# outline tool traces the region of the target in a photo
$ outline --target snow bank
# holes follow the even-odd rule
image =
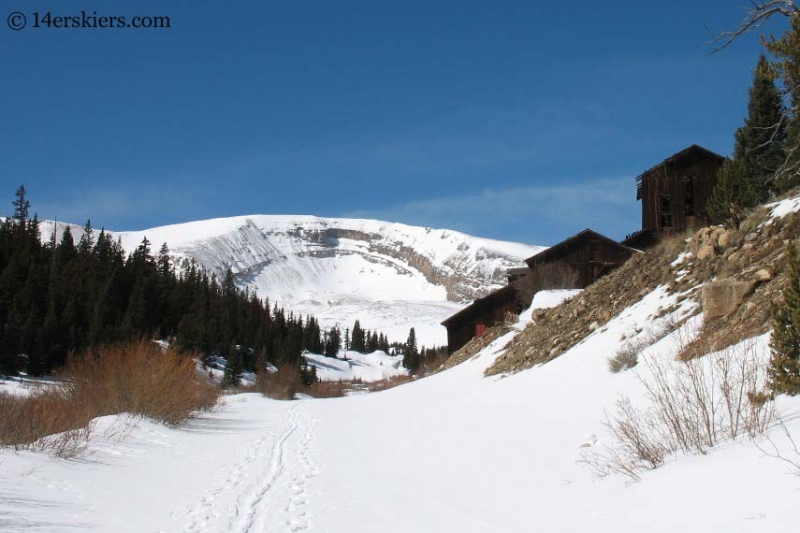
[[[333,381],[358,379],[367,382],[377,381],[401,375],[408,375],[408,371],[402,365],[402,356],[391,356],[382,351],[378,351],[368,354],[351,351],[341,352],[344,358],[338,359],[310,353],[305,356],[308,363],[316,369],[318,378],[323,381]]]

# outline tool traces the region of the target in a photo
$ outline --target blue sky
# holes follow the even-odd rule
[[[757,36],[750,35],[711,57],[707,29],[733,29],[743,17],[745,0],[639,2],[433,1],[216,1],[4,0],[4,10],[72,15],[88,9],[101,15],[170,16],[170,30],[47,29],[0,30],[0,153],[6,214],[16,186],[24,183],[39,216],[121,230],[139,229],[190,220],[248,214],[304,214],[365,217],[454,229],[481,236],[550,245],[588,226],[617,239],[640,227],[640,210],[635,198],[635,175],[693,142],[727,155],[744,116],[751,73],[760,51]],[[767,28],[780,33],[782,20]]]

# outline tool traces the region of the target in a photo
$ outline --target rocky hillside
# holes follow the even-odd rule
[[[632,257],[625,265],[586,289],[576,298],[554,309],[535,311],[533,324],[511,342],[505,351],[488,370],[487,374],[514,373],[554,359],[582,341],[595,330],[601,330],[611,318],[660,287],[675,297],[676,304],[694,303],[694,314],[703,313],[703,330],[695,342],[688,344],[679,357],[690,358],[731,345],[743,339],[765,333],[771,329],[770,305],[779,299],[784,280],[786,246],[800,235],[800,198],[790,198],[758,209],[736,228],[708,227],[691,234],[670,237],[653,249]],[[661,309],[657,318],[673,309]],[[673,329],[681,325],[675,322]]]

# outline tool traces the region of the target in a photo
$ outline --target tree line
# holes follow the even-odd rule
[[[33,375],[45,375],[64,365],[69,357],[97,346],[144,337],[169,339],[182,351],[224,355],[229,361],[228,382],[236,383],[240,371],[251,371],[268,363],[278,367],[288,365],[304,371],[306,379],[314,379],[305,365],[304,350],[335,357],[343,345],[339,327],[323,330],[314,316],[296,316],[236,286],[233,272],[229,269],[221,279],[192,263],[178,272],[165,243],[154,255],[147,237],[127,256],[120,242],[101,229],[98,234],[87,221],[78,243],[67,226],[59,233],[42,238],[38,216],[29,217],[30,206],[23,185],[16,190],[12,215],[0,223],[0,374],[14,374],[24,370]],[[383,333],[363,331],[357,321],[352,334],[344,335],[353,350],[388,349],[388,340]]]

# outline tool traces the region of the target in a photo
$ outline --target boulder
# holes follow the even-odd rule
[[[718,237],[717,242],[718,246],[722,249],[727,249],[731,242],[731,234],[727,231],[723,231]]]
[[[714,247],[710,245],[705,245],[700,247],[696,255],[697,259],[701,260],[705,260],[710,258],[714,256],[716,252]]]
[[[767,268],[763,268],[756,271],[755,276],[756,280],[760,282],[764,282],[769,281],[772,277],[772,273]]]
[[[716,317],[728,315],[736,311],[744,299],[751,294],[756,285],[755,281],[745,281],[721,280],[704,286],[702,292],[702,306],[704,319],[708,320]]]

